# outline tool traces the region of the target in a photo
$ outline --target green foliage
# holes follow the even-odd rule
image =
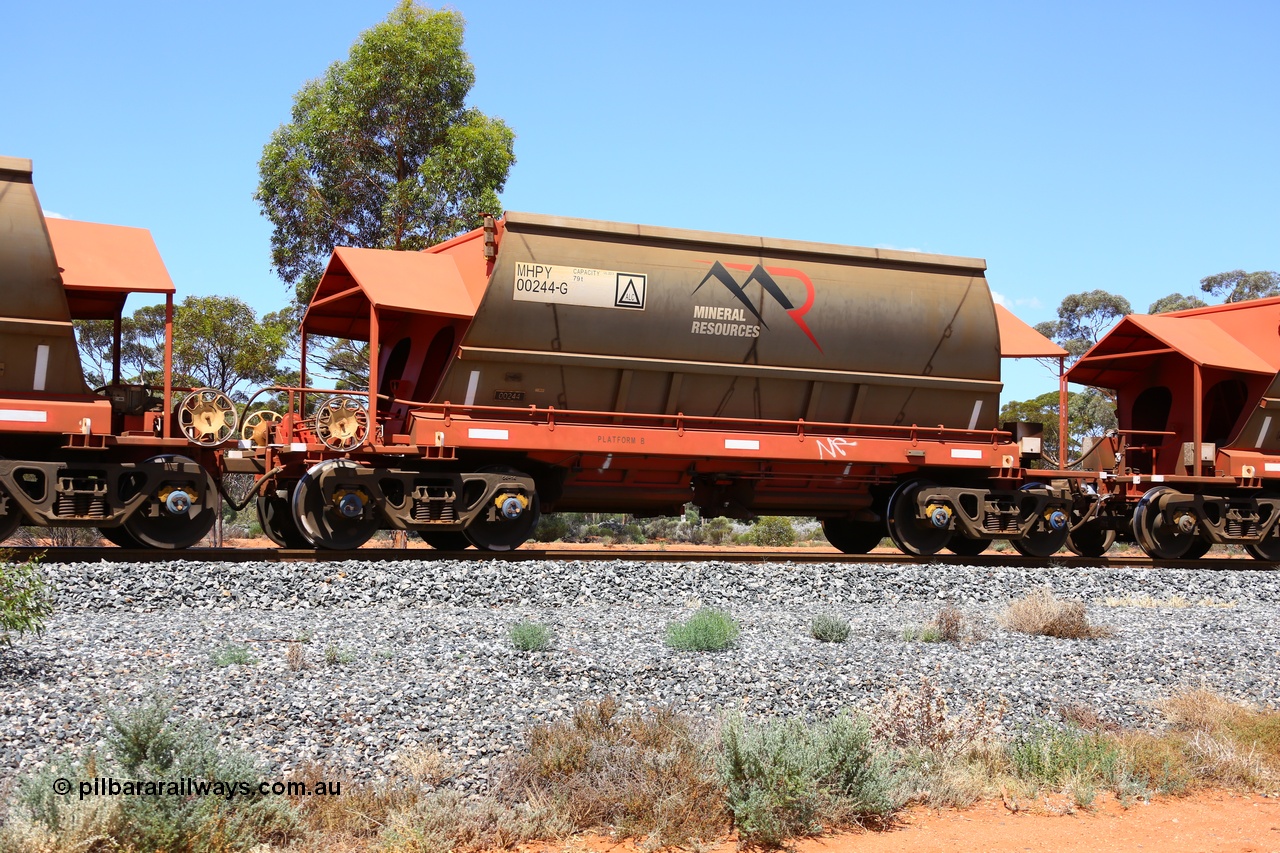
[[[1081,392],[1068,392],[1068,460],[1076,459],[1081,455],[1085,438],[1102,436],[1107,430],[1117,428],[1114,401],[1102,391],[1091,388]],[[1057,467],[1059,446],[1058,391],[1051,391],[1027,401],[1008,401],[1002,408],[1000,414],[1001,422],[1037,422],[1043,424],[1042,448],[1043,458],[1040,462],[1048,467]]]
[[[928,624],[921,626],[910,626],[903,630],[903,641],[908,642],[936,643],[944,640],[941,630],[935,624]]]
[[[345,60],[333,63],[321,77],[307,83],[294,97],[291,121],[275,130],[259,163],[260,183],[255,197],[272,225],[272,265],[285,282],[295,286],[299,303],[308,301],[335,245],[411,250],[419,250],[481,224],[483,214],[500,212],[498,197],[513,162],[514,133],[502,120],[488,117],[465,103],[475,79],[474,67],[463,47],[464,20],[459,12],[429,10],[410,0],[402,0],[382,23],[361,34]]]
[[[509,633],[510,640],[517,650],[527,652],[544,651],[550,648],[553,632],[548,626],[540,623],[528,621],[522,621],[511,626]]]
[[[1151,303],[1148,309],[1148,313],[1153,314],[1187,310],[1197,308],[1206,307],[1208,303],[1198,297],[1185,295],[1178,293],[1172,293]]]
[[[541,515],[534,529],[532,537],[535,541],[543,543],[562,541],[575,541],[577,537],[581,535],[582,523],[573,517],[580,514],[568,513],[549,513]]]
[[[722,729],[719,768],[726,791],[727,802],[742,843],[777,848],[789,839],[885,818],[895,807],[890,792],[893,780],[885,760],[873,747],[867,721],[843,715],[823,724],[808,725],[797,719],[753,725],[736,716],[728,719]]]
[[[1272,271],[1257,271],[1247,274],[1242,268],[1201,278],[1201,287],[1202,291],[1222,298],[1229,303],[1280,295],[1280,273]]]
[[[252,665],[258,663],[257,659],[246,645],[233,643],[225,645],[211,653],[210,658],[212,665],[220,667],[235,665]]]
[[[667,627],[666,636],[666,644],[673,649],[701,651],[721,651],[730,647],[740,634],[740,626],[728,613],[710,608],[702,608],[686,621],[670,623]]]
[[[354,662],[356,656],[353,651],[342,649],[334,644],[332,644],[326,647],[324,654],[325,663],[330,666],[346,665]]]
[[[156,699],[124,714],[110,714],[104,753],[90,752],[80,760],[61,759],[19,784],[12,821],[37,828],[49,839],[51,849],[91,849],[162,850],[174,853],[199,853],[237,849],[244,850],[259,844],[285,845],[298,835],[297,815],[286,798],[262,796],[255,790],[262,771],[243,755],[218,749],[216,741],[201,729],[170,721],[170,708]],[[183,779],[224,784],[252,783],[252,789],[225,795],[190,796],[174,791],[153,796],[79,796],[81,783],[92,785],[94,778],[177,785]],[[71,781],[71,793],[62,797],[54,793],[54,779]]]
[[[848,637],[851,630],[850,623],[842,617],[832,614],[820,614],[812,619],[810,626],[810,633],[812,637],[822,642],[843,643]]]
[[[12,646],[15,637],[27,633],[38,633],[43,630],[44,620],[53,613],[54,601],[54,590],[39,568],[40,557],[36,557],[24,563],[11,562],[8,552],[0,552],[0,646]]]
[[[1069,295],[1062,300],[1057,312],[1059,320],[1045,322],[1035,325],[1036,330],[1068,350],[1070,362],[1074,362],[1099,340],[1118,321],[1132,312],[1132,307],[1126,298],[1098,289],[1091,291]]]
[[[748,541],[754,545],[766,547],[785,547],[794,545],[797,536],[789,518],[778,516],[762,516],[755,521],[747,535]]]
[[[261,317],[246,303],[236,297],[190,296],[174,307],[173,381],[176,386],[217,388],[242,401],[246,398],[245,387],[275,384],[281,373],[279,363],[296,339],[296,324],[290,311],[272,312]],[[126,383],[159,385],[163,382],[165,309],[161,304],[141,307],[130,316],[122,318],[121,339],[121,380]],[[86,371],[86,380],[96,387],[107,384],[111,378],[112,320],[77,320],[75,324],[79,348]]]
[[[1102,732],[1087,732],[1073,726],[1062,728],[1042,723],[1016,737],[1005,746],[1009,762],[1016,775],[1024,780],[1049,786],[1059,786],[1071,778],[1113,782],[1119,778],[1124,766],[1122,753],[1115,739]]]
[[[723,545],[732,538],[733,532],[732,522],[728,519],[723,517],[715,517],[705,522],[703,526],[705,541],[712,545]]]

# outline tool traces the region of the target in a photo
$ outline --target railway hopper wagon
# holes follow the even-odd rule
[[[831,542],[846,552],[867,552],[887,534],[907,553],[978,552],[1000,537],[1026,553],[1048,555],[1066,540],[1071,492],[1049,472],[1027,470],[1039,449],[1036,424],[1005,431],[997,422],[1002,338],[999,320],[979,260],[514,213],[422,253],[343,248],[335,250],[303,320],[303,388],[263,390],[288,397],[285,411],[257,413],[254,437],[226,453],[226,467],[259,476],[258,512],[265,530],[278,544],[357,547],[380,528],[415,531],[436,547],[504,550],[525,542],[542,511],[588,511],[677,514],[691,501],[707,515],[748,518],[767,513],[817,516]],[[369,343],[368,388],[343,394],[306,388],[306,348],[315,335]]]
[[[1132,537],[1147,554],[1158,559],[1196,558],[1215,545],[1241,545],[1258,560],[1280,561],[1280,297],[1156,315],[1127,316],[1075,364],[1065,378],[1076,383],[1106,389],[1115,393],[1119,429],[1095,444],[1084,458],[1085,513],[1077,515],[1070,545],[1081,554],[1102,553],[1118,535]]]
[[[225,394],[211,389],[188,390],[174,411],[167,402],[175,397],[171,371],[173,287],[149,233],[140,229],[44,217],[33,185],[31,160],[0,156],[0,436],[0,542],[22,525],[99,528],[107,539],[120,545],[183,549],[199,541],[213,525],[216,483],[208,472],[218,462],[210,448],[232,436],[237,411]],[[159,386],[128,384],[121,381],[121,319],[125,298],[132,292],[166,299],[165,361]],[[93,390],[86,385],[75,338],[73,320],[114,320],[113,374],[107,386]]]

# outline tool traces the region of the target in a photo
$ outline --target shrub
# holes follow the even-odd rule
[[[733,526],[729,519],[722,517],[715,517],[705,522],[702,529],[705,540],[711,545],[720,546],[733,538]]]
[[[544,543],[559,541],[574,542],[580,540],[585,526],[579,513],[549,513],[541,516],[534,529],[532,538],[536,541]]]
[[[528,621],[523,621],[510,626],[509,635],[512,643],[516,649],[526,652],[544,651],[551,647],[552,631],[548,626],[540,623]]]
[[[752,526],[747,535],[748,542],[754,545],[766,547],[785,547],[793,545],[796,539],[796,535],[789,518],[778,516],[761,516]]]
[[[38,633],[43,630],[44,620],[53,613],[54,596],[53,589],[40,570],[38,556],[24,563],[11,562],[9,553],[0,552],[0,646],[11,646],[15,637],[27,633]]]
[[[669,647],[680,650],[717,651],[727,649],[736,640],[740,633],[740,627],[732,617],[722,611],[704,607],[684,622],[675,622],[667,625],[666,642]]]
[[[722,730],[719,769],[727,791],[726,799],[743,844],[778,847],[791,838],[883,820],[896,806],[890,794],[893,779],[884,758],[874,749],[866,721],[843,715],[823,724],[809,725],[795,719],[752,726],[736,716],[727,720]]]
[[[619,714],[616,701],[607,699],[579,707],[571,720],[536,726],[528,732],[525,751],[514,759],[507,782],[512,789],[532,791],[533,799],[548,802],[577,830],[606,825],[625,836],[646,838],[651,846],[687,845],[698,840],[709,841],[721,835],[725,821],[722,789],[709,753],[693,735],[687,721],[669,709],[647,714]]]
[[[80,784],[103,778],[167,785],[190,779],[191,783],[234,784],[261,779],[261,770],[243,755],[219,749],[211,736],[195,727],[170,722],[170,708],[156,699],[124,714],[110,714],[104,753],[88,752],[82,760],[62,759],[19,783],[16,802],[6,832],[41,838],[50,849],[96,849],[160,850],[196,853],[249,848],[257,844],[285,845],[298,835],[297,813],[285,798],[236,791],[234,795],[185,796],[177,792],[138,796],[123,795],[79,797]],[[72,782],[71,794],[55,795],[52,782],[58,777]]]
[[[1057,787],[1070,780],[1098,781],[1113,784],[1120,780],[1123,764],[1122,755],[1115,740],[1100,732],[1086,732],[1071,725],[1061,728],[1041,723],[1010,741],[1006,748],[1011,767],[1019,778],[1033,783]]]
[[[921,627],[910,627],[904,630],[903,639],[908,642],[960,642],[969,633],[963,613],[957,608],[951,605],[945,605],[934,619]]]
[[[813,618],[810,625],[810,633],[813,638],[823,642],[842,643],[848,638],[851,628],[848,620],[833,614],[821,614]]]
[[[903,640],[906,642],[919,642],[930,643],[941,642],[943,638],[935,625],[929,624],[922,626],[905,628],[903,632]]]
[[[945,697],[930,678],[923,677],[917,689],[900,688],[888,694],[873,719],[873,732],[877,739],[900,749],[923,750],[943,756],[954,756],[972,747],[985,747],[995,743],[1002,729],[1002,722],[1008,707],[1003,699],[993,709],[983,699],[959,715],[951,713]]]
[[[335,644],[331,644],[325,648],[324,657],[325,663],[330,666],[345,665],[354,662],[356,656],[353,651],[342,649]]]
[[[211,653],[210,658],[213,665],[220,667],[234,665],[252,665],[258,663],[257,659],[246,645],[231,643],[223,646]]]
[[[1042,587],[1010,603],[1000,620],[1008,629],[1024,633],[1071,639],[1091,639],[1109,637],[1115,635],[1110,627],[1090,623],[1086,615],[1084,602],[1078,601],[1064,601],[1056,598],[1050,588]]]

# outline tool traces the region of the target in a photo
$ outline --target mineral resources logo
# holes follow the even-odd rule
[[[769,328],[762,315],[747,295],[746,288],[757,282],[764,292],[777,303],[821,353],[823,349],[803,318],[813,306],[815,299],[814,285],[807,275],[797,269],[780,267],[704,261],[711,264],[711,269],[694,290],[693,295],[710,281],[715,280],[725,287],[743,307],[735,308],[701,305],[694,305],[692,333],[740,337],[759,337],[761,328]],[[805,286],[806,300],[800,307],[795,307],[778,283],[777,278],[794,278]],[[740,285],[730,270],[749,272],[745,282]],[[748,315],[758,322],[748,322]]]

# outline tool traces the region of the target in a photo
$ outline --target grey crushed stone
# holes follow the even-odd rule
[[[473,790],[485,788],[532,724],[567,718],[581,702],[613,696],[628,710],[670,705],[711,727],[727,709],[758,717],[824,718],[846,709],[874,710],[891,690],[932,680],[955,710],[1004,698],[1010,708],[1004,724],[1013,729],[1079,704],[1122,726],[1159,727],[1158,702],[1180,688],[1204,686],[1259,705],[1280,708],[1280,572],[1053,568],[1031,570],[932,565],[905,566],[610,562],[510,562],[481,560],[378,563],[84,563],[44,567],[58,589],[58,608],[41,635],[23,637],[0,655],[0,781],[101,741],[108,713],[159,694],[170,698],[179,714],[211,728],[222,741],[255,755],[277,776],[308,760],[354,778],[384,778],[422,747],[437,748],[460,772],[458,784]],[[1090,619],[1115,629],[1111,639],[1076,641],[1022,635],[998,625],[1004,605],[1040,585],[1089,604]],[[664,627],[703,606],[725,609],[744,626],[736,647],[721,653],[675,652],[663,645]],[[928,622],[945,602],[957,605],[980,636],[958,644],[905,642],[902,630]],[[506,631],[522,618],[545,622],[556,630],[550,651],[524,654],[513,649]],[[808,636],[809,620],[818,613],[836,613],[853,623],[852,635],[844,644],[822,644]],[[1185,608],[1107,607],[1106,597],[1145,596],[1163,600],[1179,594],[1193,603]],[[229,644],[246,644],[258,660],[251,665],[215,666],[210,655]],[[285,661],[290,641],[305,637],[306,669],[292,672]],[[350,663],[325,663],[328,648],[355,655]]]

